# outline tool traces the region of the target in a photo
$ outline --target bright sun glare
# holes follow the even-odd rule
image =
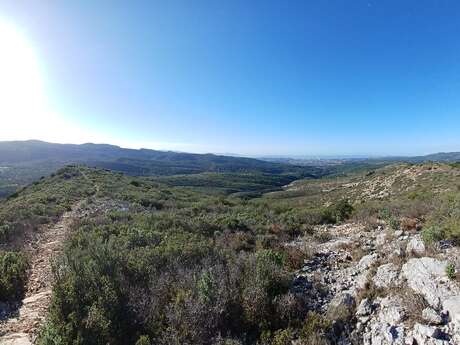
[[[49,110],[45,95],[44,84],[37,56],[31,44],[21,32],[8,23],[0,21],[0,45],[1,49],[0,58],[0,115],[2,122],[0,129],[0,140],[43,138],[50,134],[50,129],[55,128],[55,118]]]

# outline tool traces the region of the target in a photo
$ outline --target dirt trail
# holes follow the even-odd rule
[[[51,259],[62,250],[63,243],[67,235],[71,224],[78,217],[77,213],[80,207],[81,202],[74,205],[71,211],[65,213],[55,225],[42,229],[37,235],[37,240],[30,244],[26,251],[30,259],[30,267],[28,271],[28,280],[26,287],[25,296],[18,310],[7,319],[0,322],[0,345],[28,345],[33,344],[37,336],[38,331],[46,316],[50,301],[52,288],[52,282]]]

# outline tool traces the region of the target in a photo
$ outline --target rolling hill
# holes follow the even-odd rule
[[[136,175],[169,175],[208,172],[254,172],[280,174],[285,173],[305,173],[305,169],[296,166],[279,163],[268,162],[251,158],[235,157],[210,154],[199,154],[143,149],[138,150],[122,148],[117,146],[104,144],[84,144],[80,145],[70,144],[56,144],[32,140],[29,141],[0,142],[0,164],[6,166],[11,165],[18,166],[52,164],[63,164],[84,163]]]
[[[33,140],[25,141],[0,142],[0,197],[12,193],[19,187],[35,181],[43,176],[47,176],[66,165],[73,164],[79,164],[106,169],[134,176],[159,176],[190,175],[206,173],[223,174],[240,180],[239,175],[245,175],[251,174],[253,180],[261,180],[256,189],[252,186],[246,189],[244,183],[238,187],[235,191],[269,190],[299,178],[314,178],[324,174],[323,169],[311,166],[305,167],[289,164],[265,161],[251,158],[235,157],[211,154],[199,154],[143,149],[138,150],[122,148],[117,146],[104,144],[57,144]],[[196,186],[196,178],[191,185]],[[271,176],[278,176],[274,180]],[[183,178],[179,185],[183,185]]]

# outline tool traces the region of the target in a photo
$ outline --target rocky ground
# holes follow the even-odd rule
[[[441,243],[434,249],[425,247],[416,229],[408,231],[398,231],[390,230],[383,224],[370,231],[357,224],[345,224],[338,226],[325,226],[317,229],[318,237],[322,243],[311,244],[312,238],[300,239],[289,245],[303,246],[309,245],[315,247],[315,252],[298,273],[294,282],[294,290],[298,293],[309,294],[313,310],[324,315],[332,315],[334,319],[347,320],[335,340],[338,344],[392,345],[449,345],[460,344],[460,284],[455,276],[455,267],[460,267],[460,250],[447,243]],[[448,275],[449,267],[452,272]]]

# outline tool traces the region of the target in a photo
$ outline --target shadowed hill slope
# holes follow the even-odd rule
[[[80,145],[66,144],[56,144],[37,141],[18,141],[14,142],[0,142],[0,165],[7,165],[11,164],[20,165],[36,164],[47,162],[67,164],[76,163],[82,163],[138,175],[164,175],[185,174],[205,172],[254,172],[280,174],[285,173],[293,173],[306,174],[307,170],[300,167],[285,164],[268,162],[251,158],[225,156],[210,154],[198,154],[142,149],[138,150],[121,148],[117,146],[101,144],[84,144]]]
[[[281,186],[280,181],[287,183],[299,178],[312,178],[324,175],[324,170],[316,167],[301,167],[289,164],[269,162],[250,158],[225,156],[210,154],[196,154],[142,149],[138,150],[121,148],[117,146],[101,144],[85,144],[81,145],[65,144],[55,144],[38,141],[17,141],[15,142],[0,142],[0,197],[8,195],[16,190],[18,186],[23,186],[51,173],[68,164],[83,164],[88,166],[102,168],[135,176],[159,176],[188,175],[206,173],[230,174],[243,175],[252,174],[262,182],[257,190],[269,190]],[[237,192],[255,189],[237,188]]]

